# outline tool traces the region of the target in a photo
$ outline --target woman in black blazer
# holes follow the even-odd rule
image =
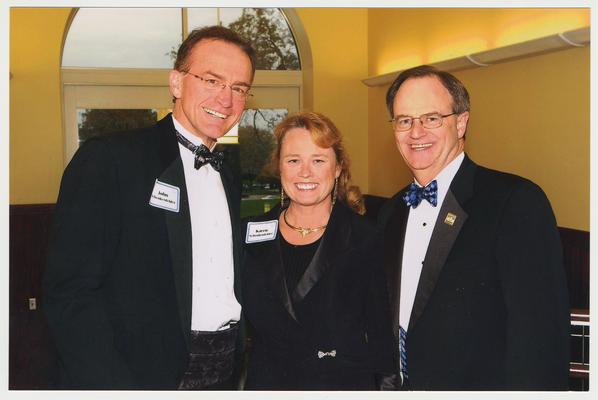
[[[274,131],[278,144],[272,159],[280,172],[282,186],[280,206],[259,217],[246,221],[243,234],[245,238],[242,276],[243,310],[252,328],[252,345],[245,388],[256,390],[373,390],[377,388],[377,377],[394,372],[392,335],[384,274],[380,258],[379,241],[373,224],[360,215],[364,210],[362,198],[357,187],[348,188],[349,162],[342,144],[340,133],[329,119],[318,113],[303,113],[286,118]]]

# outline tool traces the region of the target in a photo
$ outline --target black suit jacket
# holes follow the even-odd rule
[[[56,207],[45,275],[43,308],[60,356],[63,387],[68,388],[95,389],[175,389],[188,364],[188,343],[191,329],[192,249],[190,217],[184,173],[172,119],[169,115],[150,128],[89,140],[81,147],[65,170]],[[238,265],[239,185],[234,183],[231,171],[224,166],[221,175],[228,202],[235,246],[235,267]],[[156,179],[180,188],[180,210],[175,212],[154,207],[148,204]],[[239,300],[238,272],[235,268],[235,291]]]
[[[560,239],[554,216],[546,196],[538,186],[525,179],[478,166],[466,156],[451,185],[439,213],[424,261],[408,329],[406,345],[410,385],[412,389],[429,390],[501,389],[510,390],[527,390],[568,389],[569,321],[568,299]],[[399,320],[401,265],[404,237],[409,209],[402,200],[405,188],[388,201],[379,214],[380,227],[384,232],[384,260],[388,275],[394,333],[398,333]],[[449,212],[456,217],[452,224],[445,220]]]
[[[287,290],[278,234],[274,240],[245,244],[244,248],[242,281],[244,297],[243,310],[253,329],[253,336],[246,388],[268,390],[346,390],[375,388],[375,373],[393,373],[392,340],[385,279],[374,225],[338,202],[333,210],[326,230],[312,260],[294,291]],[[277,207],[267,214],[251,219],[255,221],[277,220],[281,210]]]

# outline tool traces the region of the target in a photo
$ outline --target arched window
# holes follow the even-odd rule
[[[62,67],[73,68],[171,68],[179,46],[189,30],[212,25],[221,25],[231,29],[250,40],[257,54],[257,70],[300,70],[299,56],[293,35],[284,14],[278,8],[191,8],[187,9],[173,8],[82,8],[77,13],[70,26],[63,52]]]
[[[231,28],[250,40],[257,54],[256,74],[252,91],[255,95],[247,104],[247,109],[238,125],[219,141],[243,180],[244,204],[243,215],[256,214],[268,209],[275,201],[278,183],[264,176],[263,170],[273,145],[272,128],[285,116],[304,107],[302,65],[303,58],[309,57],[309,50],[300,52],[286,15],[278,8],[81,8],[73,15],[65,41],[62,60],[62,71],[65,131],[65,166],[82,142],[95,135],[150,125],[171,111],[172,102],[168,87],[168,72],[172,67],[179,45],[191,29],[218,24]]]

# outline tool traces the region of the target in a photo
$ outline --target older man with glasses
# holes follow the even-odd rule
[[[56,208],[44,284],[44,310],[60,356],[62,389],[234,389],[237,361],[243,349],[238,335],[241,312],[238,277],[240,185],[236,182],[221,153],[214,150],[217,139],[227,133],[241,118],[254,76],[254,52],[249,44],[232,31],[220,26],[194,30],[180,46],[174,67],[169,76],[170,90],[174,100],[174,111],[152,127],[88,140],[79,150],[65,171]]]
[[[398,149],[415,180],[388,201],[379,214],[379,224],[384,234],[385,262],[388,273],[393,324],[399,369],[394,379],[386,379],[385,387],[409,390],[566,390],[568,386],[569,334],[568,298],[560,239],[552,209],[544,193],[537,185],[521,177],[488,169],[474,163],[464,152],[465,137],[470,111],[469,94],[461,82],[453,75],[428,66],[420,66],[402,72],[387,91],[387,103]]]

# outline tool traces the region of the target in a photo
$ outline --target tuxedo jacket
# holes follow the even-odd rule
[[[243,310],[253,333],[246,385],[246,389],[269,390],[342,390],[375,389],[375,374],[393,374],[392,337],[384,272],[381,264],[380,251],[374,224],[351,211],[338,201],[333,209],[327,228],[311,262],[294,290],[287,288],[278,232],[273,240],[244,244],[242,284],[244,296]],[[263,216],[252,218],[251,222],[278,220],[281,211],[278,207]]]
[[[523,178],[477,166],[466,155],[441,206],[425,257],[408,328],[406,341],[407,363],[410,388],[417,390],[531,390],[568,389],[569,319],[568,298],[560,238],[553,213],[546,196],[538,186]],[[400,292],[403,245],[409,209],[402,200],[406,187],[388,201],[379,212],[379,225],[384,234],[384,262],[387,273],[394,333],[398,336],[399,326]]]
[[[188,345],[191,327],[192,271],[192,242],[190,216],[184,173],[172,118],[168,115],[153,127],[89,140],[80,148],[65,170],[56,207],[44,280],[43,308],[59,354],[61,367],[62,385],[66,388],[91,389],[175,389],[188,365]],[[231,171],[224,166],[221,175],[228,203],[232,227],[235,258],[235,294],[240,302],[238,279],[238,235],[240,197],[239,185],[234,183]],[[149,202],[156,180],[180,189],[178,212],[151,206]]]

